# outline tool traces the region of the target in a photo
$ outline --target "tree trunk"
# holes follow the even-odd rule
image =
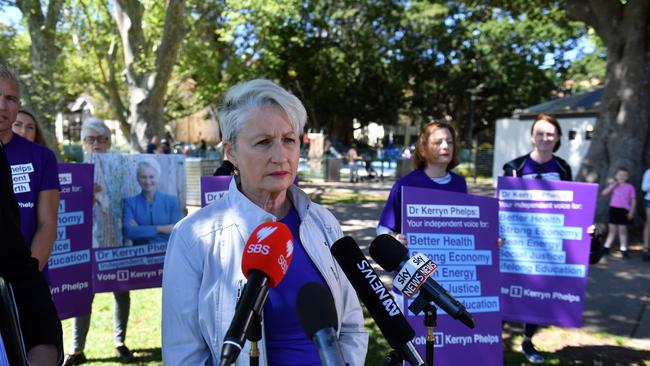
[[[25,104],[36,117],[43,128],[44,134],[49,145],[59,156],[56,138],[53,132],[56,112],[60,104],[53,75],[56,75],[54,68],[60,51],[56,44],[56,29],[61,13],[63,0],[49,0],[47,6],[47,13],[43,14],[43,7],[39,0],[20,0],[15,3],[26,19],[31,42],[30,49],[30,59],[32,70],[26,83],[26,89],[22,96]]]
[[[169,0],[167,6],[162,40],[156,50],[156,57],[154,62],[149,60],[150,48],[145,38],[142,26],[144,7],[138,0],[116,0],[114,16],[122,42],[126,70],[125,74],[128,91],[128,101],[131,142],[131,150],[141,152],[145,151],[149,139],[155,135],[164,136],[164,100],[167,88],[185,31],[184,23],[185,7],[185,0]]]
[[[618,167],[625,167],[630,171],[631,181],[638,189],[646,162],[645,152],[648,150],[650,114],[650,77],[650,1],[631,0],[624,4],[616,0],[587,1],[569,0],[567,4],[567,14],[574,19],[583,21],[593,27],[603,41],[607,49],[607,69],[604,90],[600,103],[600,109],[595,128],[593,140],[580,168],[577,179],[583,181],[599,183],[603,187],[613,176]],[[601,199],[598,206],[597,219],[601,220],[605,218],[608,202]]]

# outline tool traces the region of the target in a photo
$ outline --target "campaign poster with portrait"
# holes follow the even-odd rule
[[[48,263],[47,271],[50,289],[59,317],[63,319],[89,314],[91,310],[93,296],[92,279],[92,216],[93,194],[93,164],[70,164],[64,163],[58,165],[60,189],[60,198],[58,210],[58,222],[56,236]]]
[[[185,210],[186,194],[185,163],[184,156],[168,154],[129,154],[106,153],[89,155],[89,161],[95,165],[95,183],[99,188],[95,195],[93,232],[94,262],[93,280],[95,292],[123,291],[161,286],[162,270],[167,244],[172,228],[182,217]]]
[[[209,204],[221,198],[225,195],[228,190],[230,183],[233,178],[232,176],[202,176],[200,179],[201,188],[200,186],[201,196],[201,207],[204,207]]]
[[[591,238],[586,229],[593,223],[598,191],[598,184],[499,177],[497,188],[497,196],[499,200],[499,232],[504,241],[500,257],[502,313],[505,320],[566,327],[581,327],[582,317],[587,279]]]
[[[496,199],[453,192],[404,186],[402,190],[402,230],[406,238],[410,256],[423,254],[439,266],[431,277],[460,302],[473,317],[475,328],[471,329],[437,307],[437,325],[434,330],[434,356],[436,365],[464,365],[475,364],[479,359],[481,365],[503,365],[503,354],[501,338],[502,330],[499,297],[499,281],[497,231],[498,204]],[[402,301],[406,317],[416,333],[414,342],[421,355],[426,355],[425,349],[427,330],[424,323],[424,312],[413,314],[408,308],[413,300],[401,294],[397,300]]]

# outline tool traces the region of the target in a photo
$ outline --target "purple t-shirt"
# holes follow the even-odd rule
[[[297,294],[303,285],[309,282],[319,282],[327,288],[326,282],[308,255],[305,251],[299,235],[300,219],[298,214],[293,205],[287,216],[280,221],[290,228],[294,241],[294,248],[293,257],[286,275],[275,288],[270,289],[268,298],[264,308],[264,325],[266,346],[269,366],[298,366],[321,365],[318,351],[312,340],[307,337],[298,319],[296,305]]]
[[[44,146],[32,142],[14,133],[11,139],[5,146],[8,161],[11,166],[14,192],[20,209],[21,231],[27,244],[31,246],[32,239],[36,230],[37,220],[37,202],[39,193],[46,190],[59,189],[58,166],[53,152]]]
[[[623,208],[629,211],[631,208],[631,202],[636,198],[636,194],[634,186],[628,183],[622,183],[624,184],[619,184],[612,190],[610,203],[610,207]]]
[[[561,180],[560,171],[557,161],[554,158],[542,164],[536,163],[529,155],[526,159],[524,166],[522,170],[522,178],[533,179],[540,179],[544,180],[557,181]]]
[[[401,193],[401,187],[405,186],[423,188],[427,188],[463,193],[467,193],[467,185],[465,179],[461,176],[450,171],[451,180],[445,184],[436,183],[421,169],[416,169],[407,175],[399,179],[392,188],[385,206],[383,210],[379,221],[379,225],[389,228],[395,232],[401,233],[401,208],[402,204]]]

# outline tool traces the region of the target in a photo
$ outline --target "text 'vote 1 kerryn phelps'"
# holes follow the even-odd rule
[[[92,215],[93,193],[93,164],[58,164],[60,190],[61,188],[58,212],[58,221],[56,235],[51,255],[48,261],[48,277],[52,296],[60,318],[62,319],[89,314],[91,310],[93,291],[91,278],[92,266]]]
[[[102,189],[95,196],[93,238],[93,258],[94,262],[93,283],[95,293],[133,290],[160,287],[162,283],[163,268],[167,245],[172,228],[181,219],[186,200],[185,157],[172,154],[133,154],[102,153],[104,154],[91,154],[90,159],[95,165],[95,184]]]
[[[404,186],[402,190],[402,226],[410,255],[423,254],[439,266],[431,277],[463,304],[474,319],[476,326],[472,329],[448,315],[438,308],[437,326],[434,330],[434,352],[436,365],[455,365],[476,364],[479,359],[481,365],[502,365],[501,322],[499,299],[499,285],[497,231],[498,204],[496,199],[452,192]],[[424,312],[416,315],[407,310],[405,314],[409,322],[416,332],[415,344],[421,354],[425,354],[426,329],[424,323]],[[398,296],[398,300],[405,301],[403,309],[407,309],[412,300],[404,296]]]
[[[505,239],[500,258],[502,311],[504,319],[546,325],[556,325],[566,327],[581,327],[591,239],[586,230],[593,222],[598,189],[597,184],[499,177],[497,191],[500,208],[499,212],[500,236]]]

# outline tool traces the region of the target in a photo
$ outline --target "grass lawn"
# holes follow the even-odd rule
[[[126,343],[136,356],[137,364],[144,365],[162,365],[161,344],[161,288],[131,291],[131,311],[127,330]],[[89,360],[88,365],[120,365],[114,354],[113,329],[113,309],[114,299],[112,293],[102,293],[96,295],[93,304],[93,310],[90,329],[87,339],[85,353]],[[64,342],[66,353],[70,351],[72,331],[72,319],[63,320]]]
[[[605,364],[620,364],[615,361],[623,361],[622,365],[637,365],[624,361],[639,360],[650,360],[650,354],[644,350],[647,343],[637,344],[629,338],[615,337],[602,332],[592,333],[579,329],[566,329],[550,327],[541,330],[536,337],[536,344],[546,358],[549,365],[561,365],[576,364],[572,361],[585,362],[595,359],[605,360]],[[136,356],[137,365],[162,365],[161,348],[161,288],[131,291],[131,310],[126,343]],[[113,321],[113,293],[96,294],[93,306],[93,314],[85,352],[89,360],[88,365],[119,365],[113,351],[112,325]],[[365,324],[371,336],[366,361],[367,366],[381,366],[389,348],[385,340],[369,315],[365,311]],[[507,324],[503,332],[504,365],[522,365],[527,363],[518,351],[521,338],[521,329]],[[66,351],[70,345],[72,321],[68,319],[63,322]],[[650,365],[641,361],[640,365]]]

